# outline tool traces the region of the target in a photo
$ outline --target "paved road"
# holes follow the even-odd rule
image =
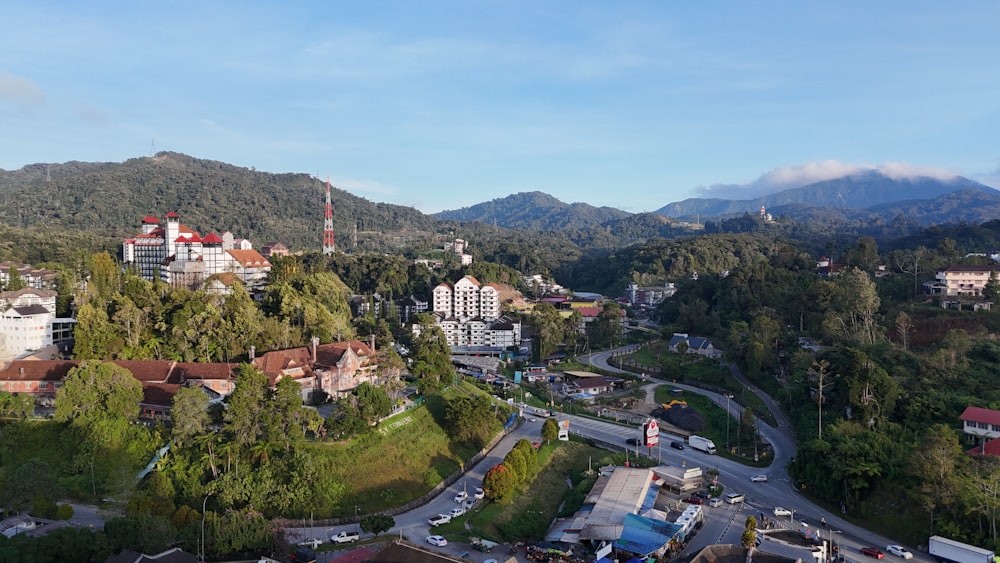
[[[396,525],[382,536],[402,537],[414,543],[439,551],[455,555],[468,551],[468,557],[474,561],[482,561],[492,558],[507,558],[506,553],[501,546],[495,549],[493,553],[483,553],[469,549],[466,544],[457,544],[439,548],[433,547],[425,542],[427,536],[438,533],[427,524],[428,517],[447,512],[458,505],[453,499],[458,492],[465,490],[471,495],[475,487],[480,486],[487,470],[500,463],[521,437],[531,440],[540,439],[541,427],[543,419],[539,419],[535,422],[525,422],[513,429],[476,465],[468,468],[464,477],[422,506],[407,512],[394,516]],[[295,543],[300,539],[313,536],[328,540],[330,536],[343,530],[358,531],[358,524],[328,528],[292,528],[285,531],[290,542]],[[324,563],[342,554],[337,552],[320,553],[318,563]],[[362,534],[362,538],[371,538],[372,534]]]
[[[777,427],[773,427],[758,418],[759,431],[774,449],[774,460],[767,470],[746,467],[736,462],[688,449],[681,453],[669,453],[662,458],[669,464],[671,459],[720,469],[720,478],[728,489],[746,493],[747,501],[740,509],[739,526],[729,526],[719,537],[707,532],[708,524],[687,549],[693,553],[706,545],[717,543],[738,543],[745,516],[765,514],[770,517],[774,506],[781,506],[795,511],[793,521],[787,525],[802,527],[803,521],[824,538],[844,546],[846,557],[855,561],[867,560],[857,550],[864,546],[875,546],[885,551],[885,546],[898,542],[876,534],[818,506],[802,495],[788,476],[786,468],[796,451],[796,442],[786,416],[773,398],[746,380],[735,365],[729,365],[734,378],[763,400],[777,420]],[[725,396],[693,386],[663,381],[662,383],[709,397],[738,421],[743,408]],[[608,363],[612,355],[635,347],[597,352],[579,358],[601,369],[619,373],[626,373]],[[933,558],[909,545],[915,561],[934,562]],[[750,483],[749,475],[765,472],[769,479],[767,483]],[[579,421],[576,426],[584,436],[591,426]],[[822,517],[828,522],[826,527],[818,526]],[[635,431],[630,429],[628,436],[634,435]]]

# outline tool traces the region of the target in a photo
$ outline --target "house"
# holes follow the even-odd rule
[[[139,361],[135,360],[114,360],[113,363],[128,370],[143,386],[143,398],[140,403],[140,419],[148,421],[160,421],[168,419],[174,396],[181,387],[187,385],[203,387],[212,399],[213,393],[220,398],[231,393],[235,386],[234,364],[199,364],[160,360]],[[87,362],[77,360],[14,360],[0,372],[0,391],[12,393],[28,393],[34,396],[37,404],[50,407],[71,369]]]
[[[55,289],[58,277],[58,273],[42,268],[36,268],[29,264],[17,263],[10,261],[0,262],[0,287],[6,287],[10,280],[10,269],[16,270],[21,280],[27,287],[37,289]]]
[[[76,320],[71,318],[57,318],[56,313],[57,292],[49,289],[37,289],[28,287],[14,291],[0,292],[0,360],[18,358],[40,349],[70,341]]]
[[[686,353],[702,355],[702,356],[714,358],[721,356],[722,351],[714,348],[714,346],[709,339],[702,337],[691,337],[685,333],[674,333],[669,343],[669,350],[676,353],[686,346]]]
[[[270,242],[262,245],[260,253],[266,258],[270,258],[276,256],[286,256],[289,254],[289,250],[286,246],[279,242]]]
[[[362,383],[378,384],[378,365],[375,355],[374,336],[368,344],[357,340],[324,344],[320,345],[315,337],[311,347],[302,347],[268,352],[251,360],[252,365],[267,375],[272,387],[285,378],[291,378],[300,384],[303,400],[307,402],[316,402],[324,396],[319,392],[335,397],[351,392]],[[388,377],[399,376],[389,372]]]
[[[968,406],[959,417],[963,424],[963,433],[980,438],[987,438],[991,439],[1000,438],[1000,411],[978,407]]]
[[[636,307],[655,307],[667,299],[676,294],[677,289],[675,283],[669,282],[661,286],[647,286],[641,287],[636,284],[630,284],[625,291],[625,297],[630,305]]]
[[[925,294],[947,296],[964,296],[981,297],[984,289],[991,276],[1000,274],[1000,265],[992,264],[988,265],[954,265],[937,272],[933,281],[925,282],[923,286]]]
[[[563,393],[570,395],[581,393],[592,395],[596,395],[608,393],[614,390],[616,383],[619,384],[623,381],[617,378],[613,378],[590,372],[568,371],[564,373],[567,377],[563,384]]]
[[[818,261],[816,267],[816,273],[821,276],[826,277],[831,277],[840,273],[840,271],[844,268],[844,264],[834,262],[830,257],[822,256]]]

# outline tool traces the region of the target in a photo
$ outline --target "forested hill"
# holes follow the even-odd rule
[[[319,249],[322,234],[325,192],[325,183],[306,174],[272,174],[170,152],[160,152],[156,156],[131,159],[121,163],[93,163],[35,164],[13,171],[0,170],[0,224],[16,227],[41,227],[103,232],[110,235],[127,236],[138,232],[141,219],[148,215],[161,216],[170,211],[179,212],[183,223],[203,234],[213,231],[227,230],[258,245],[277,239],[293,249]],[[346,244],[356,226],[362,231],[430,230],[438,221],[410,207],[371,202],[335,188],[332,192],[335,231],[339,244]]]
[[[572,227],[600,225],[612,221],[620,220],[630,217],[630,213],[610,207],[595,207],[585,203],[565,203],[548,194],[536,191],[515,194],[457,210],[448,210],[435,214],[436,218],[463,221],[478,221],[488,224],[494,224],[513,229],[542,230],[551,230]]]
[[[758,212],[763,205],[770,211],[779,211],[782,206],[797,206],[830,207],[862,210],[877,207],[883,208],[904,207],[901,203],[940,198],[965,190],[973,190],[994,198],[1000,196],[1000,192],[982,184],[962,177],[946,180],[924,177],[904,179],[891,178],[877,171],[869,171],[863,173],[815,183],[747,200],[702,199],[695,198],[669,204],[656,211],[666,216],[682,218],[730,216]],[[929,224],[940,217],[925,220],[915,219],[924,224]]]

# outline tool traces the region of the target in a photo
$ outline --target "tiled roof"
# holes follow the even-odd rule
[[[481,286],[482,285],[474,276],[470,275],[466,275],[462,278],[468,280],[477,286]]]
[[[0,380],[9,381],[62,381],[71,369],[77,365],[78,361],[50,361],[28,360],[14,360],[6,368],[0,371]]]
[[[1000,437],[986,442],[982,446],[977,446],[966,451],[966,454],[980,456],[1000,456]]]
[[[208,244],[220,244],[224,242],[222,238],[217,235],[216,233],[212,232],[205,236],[202,240],[203,243]]]
[[[47,308],[41,305],[32,305],[20,307],[14,307],[15,311],[22,316],[41,315],[47,315],[51,313]]]
[[[144,383],[181,383],[179,374],[173,373],[173,368],[176,362],[165,360],[116,360],[111,362],[128,370],[135,378]]]
[[[242,281],[235,273],[229,272],[221,272],[223,273],[214,274],[209,277],[207,281],[213,280],[217,280],[223,285],[227,287],[231,287],[238,283],[242,283]]]
[[[160,406],[171,407],[174,397],[181,387],[181,384],[157,383],[143,383],[143,403]]]
[[[271,265],[260,253],[255,250],[245,250],[233,249],[227,251],[234,259],[246,268],[249,267],[270,267]]]
[[[179,218],[179,214],[173,211],[166,213],[165,217],[170,218]]]
[[[953,265],[948,267],[943,270],[945,272],[967,272],[971,273],[978,272],[991,272],[995,271],[1000,272],[1000,265],[994,264],[989,265]]]
[[[959,418],[964,421],[984,422],[993,425],[1000,425],[1000,411],[972,406],[967,406],[967,407]]]
[[[312,373],[312,363],[310,350],[305,347],[295,348],[268,352],[256,358],[253,363],[256,367],[268,376],[272,386],[288,370],[301,369],[303,377]]]
[[[56,297],[58,294],[56,290],[28,288],[23,288],[18,290],[0,292],[0,299],[4,299],[12,301],[24,295],[35,295],[41,298],[49,298]]]
[[[151,215],[148,215],[142,219],[142,223],[145,224],[159,224],[159,218],[155,217]]]
[[[235,370],[239,364],[227,363],[196,363],[180,362],[175,364],[174,370],[182,379],[187,380],[195,379],[198,380],[227,380],[235,378]]]

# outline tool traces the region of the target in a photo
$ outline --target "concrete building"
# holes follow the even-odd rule
[[[162,221],[150,215],[142,219],[141,232],[134,237],[124,241],[122,248],[123,265],[134,267],[140,276],[151,281],[158,279],[172,286],[199,289],[210,276],[225,273],[233,273],[250,291],[263,285],[271,267],[270,263],[244,239],[236,239],[229,231],[221,234],[211,233],[203,237],[180,222],[180,216],[175,212],[168,212]]]
[[[25,288],[16,291],[0,292],[0,359],[15,359],[50,346],[65,343],[72,339],[76,320],[71,318],[56,318],[56,290]]]

